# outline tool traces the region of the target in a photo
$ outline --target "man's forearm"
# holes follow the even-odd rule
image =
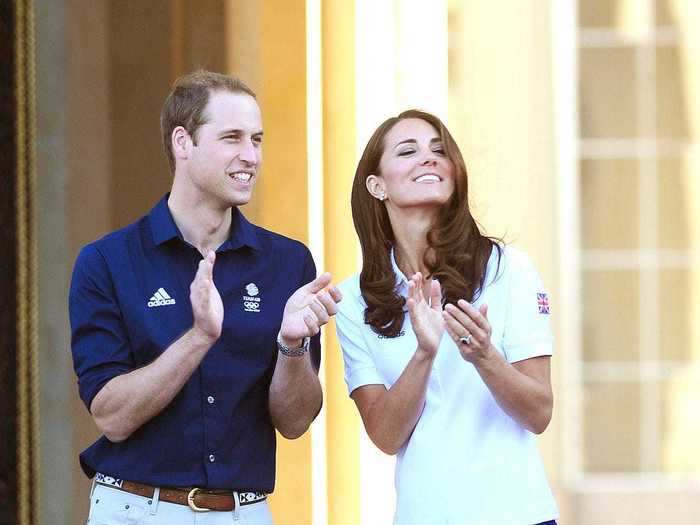
[[[269,391],[269,406],[272,422],[279,432],[288,439],[295,439],[303,434],[308,428],[320,410],[322,402],[322,391],[318,376],[312,365],[309,353],[301,357],[289,357],[278,353],[277,361]]]
[[[98,393],[91,404],[90,411],[99,429],[110,441],[119,442],[124,440],[144,424],[162,411],[180,391],[193,372],[199,365],[214,341],[193,328],[173,343],[154,361],[146,366],[111,379]]]

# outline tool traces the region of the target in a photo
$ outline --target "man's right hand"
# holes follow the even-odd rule
[[[216,255],[213,250],[207,253],[200,263],[194,279],[190,287],[190,297],[193,313],[194,323],[193,328],[197,334],[213,342],[217,340],[221,335],[224,312],[222,300],[213,280],[213,269]]]

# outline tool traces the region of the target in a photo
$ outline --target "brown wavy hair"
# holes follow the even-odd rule
[[[497,247],[500,267],[501,245],[499,240],[483,235],[469,208],[467,170],[459,148],[440,118],[426,112],[412,109],[384,121],[372,135],[359,162],[352,185],[351,204],[353,221],[362,249],[363,264],[360,279],[361,293],[367,305],[364,315],[365,323],[370,325],[375,332],[385,337],[393,338],[399,335],[405,316],[405,299],[396,291],[396,278],[390,260],[390,252],[395,240],[388,214],[384,204],[368,192],[365,179],[371,174],[380,175],[379,164],[385,148],[385,136],[400,121],[406,119],[421,119],[431,125],[439,134],[447,157],[454,166],[455,190],[449,200],[440,210],[427,236],[428,249],[422,259],[431,276],[440,282],[445,303],[455,303],[461,298],[471,302],[477,298],[484,284],[487,263],[493,247]]]

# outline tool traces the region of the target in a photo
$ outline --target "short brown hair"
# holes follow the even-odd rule
[[[205,70],[199,70],[177,78],[170,93],[163,104],[160,120],[162,138],[164,150],[169,162],[171,173],[175,171],[175,159],[172,151],[171,140],[172,132],[177,127],[182,125],[196,144],[196,134],[199,128],[208,121],[204,112],[209,100],[210,94],[215,91],[226,91],[234,93],[244,93],[256,99],[255,93],[241,80],[235,77]]]

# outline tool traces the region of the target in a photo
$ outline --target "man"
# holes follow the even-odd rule
[[[341,296],[328,273],[316,278],[313,260],[305,245],[250,224],[237,208],[249,201],[262,164],[262,120],[254,93],[238,79],[201,70],[177,80],[160,114],[163,141],[173,174],[172,190],[145,217],[83,248],[76,261],[70,295],[73,358],[81,397],[104,435],[79,456],[83,470],[94,478],[89,521],[104,524],[150,516],[148,523],[161,524],[194,523],[194,513],[209,511],[206,523],[231,523],[231,517],[253,524],[271,524],[265,495],[273,490],[275,466],[275,428],[288,439],[301,436],[321,409],[322,393],[317,373],[320,362],[319,328],[334,314]]]

